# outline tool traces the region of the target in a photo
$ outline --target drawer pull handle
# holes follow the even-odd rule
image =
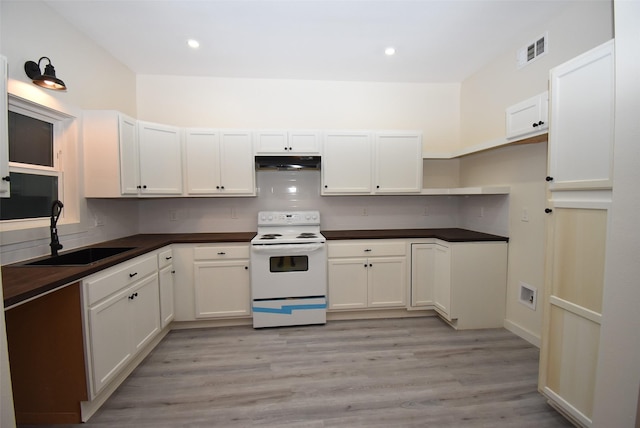
[[[174,270],[172,270],[171,273],[174,274],[177,272]]]
[[[128,300],[132,300],[135,299],[138,295],[137,291],[136,293],[134,293],[128,297],[130,299]]]
[[[131,278],[135,277],[138,273],[136,272],[132,273],[130,273],[129,276]]]
[[[371,249],[365,249],[364,252],[370,252],[373,250]]]
[[[171,260],[172,258],[172,256],[167,256],[169,257],[165,257],[165,260]]]
[[[216,254],[221,255],[226,255],[226,252],[219,252]]]

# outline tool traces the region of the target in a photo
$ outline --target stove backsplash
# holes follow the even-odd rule
[[[140,233],[179,233],[245,231],[256,231],[257,212],[272,210],[319,210],[321,214],[321,226],[322,230],[460,227],[471,225],[466,217],[475,217],[464,213],[465,197],[454,196],[320,196],[320,171],[306,170],[302,171],[257,171],[258,196],[249,198],[184,198],[139,200]],[[508,235],[508,196],[497,196],[484,207],[482,221],[473,222],[474,229],[489,233]]]

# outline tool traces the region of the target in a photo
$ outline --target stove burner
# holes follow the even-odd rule
[[[317,236],[315,233],[305,232],[301,233],[295,238],[316,238]]]
[[[279,234],[273,233],[275,234],[265,234],[260,237],[260,239],[276,239],[276,238],[281,236],[283,235]]]

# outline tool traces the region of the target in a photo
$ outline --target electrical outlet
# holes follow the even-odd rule
[[[169,213],[169,220],[172,221],[177,221],[178,219],[178,215],[176,210],[170,210]]]
[[[95,216],[94,219],[94,225],[95,227],[99,227],[104,226],[104,220],[101,218],[103,217]]]
[[[528,222],[529,220],[528,209],[527,207],[523,207],[522,211],[521,220],[523,222]]]
[[[362,210],[362,216],[368,216],[368,211],[367,207],[363,207]]]
[[[484,207],[480,207],[478,213],[478,217],[484,217]]]
[[[231,210],[231,217],[232,219],[236,219],[238,218],[237,211],[235,207],[232,207]]]
[[[423,212],[423,216],[429,216],[430,214],[429,206],[425,204]]]

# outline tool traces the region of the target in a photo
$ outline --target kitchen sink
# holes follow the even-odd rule
[[[88,265],[118,254],[131,250],[134,248],[114,247],[98,247],[94,248],[87,248],[78,250],[36,261],[23,264],[26,266],[77,266]]]

